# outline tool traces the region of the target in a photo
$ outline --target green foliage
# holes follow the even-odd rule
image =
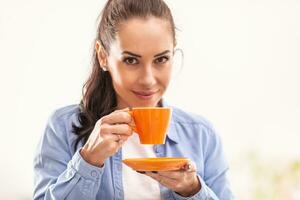
[[[261,158],[258,154],[251,152],[243,159],[238,162],[243,162],[243,166],[247,165],[247,175],[250,177],[249,190],[245,192],[249,194],[237,194],[238,199],[265,200],[300,200],[300,160],[293,160],[271,159]]]

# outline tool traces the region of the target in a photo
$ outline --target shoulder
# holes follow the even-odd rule
[[[55,118],[59,118],[60,119],[72,116],[72,115],[77,114],[79,113],[80,109],[78,104],[72,104],[74,105],[70,105],[59,108],[53,111],[52,115],[51,116]]]
[[[77,113],[79,113],[79,105],[71,105],[63,107],[54,110],[50,115],[48,118],[46,126],[42,135],[41,136],[38,147],[37,148],[37,152],[42,153],[40,154],[45,154],[49,153],[49,149],[53,148],[62,149],[66,152],[69,150],[70,140],[71,139],[70,135],[72,126],[71,126],[74,119],[77,119]]]
[[[173,114],[172,112],[173,122],[180,125],[182,125],[201,126],[208,129],[213,129],[213,126],[211,122],[202,116],[191,112],[186,111],[180,108],[173,106],[172,105]]]
[[[186,111],[176,107],[172,107],[173,111],[172,120],[176,128],[178,135],[178,137],[183,138],[188,138],[187,142],[188,141],[191,145],[191,138],[193,142],[193,144],[202,146],[204,150],[205,149],[211,148],[213,149],[219,147],[221,144],[221,139],[219,134],[216,130],[211,122],[205,118],[200,115]]]
[[[47,123],[49,127],[50,128],[54,130],[58,130],[61,132],[68,132],[72,130],[72,124],[74,124],[78,125],[78,115],[80,111],[80,106],[77,104],[73,104],[75,105],[70,105],[58,108],[53,111],[48,119],[48,123]]]
[[[73,133],[73,124],[78,125],[78,115],[80,111],[80,107],[81,106],[73,104],[75,105],[70,105],[56,109],[52,112],[48,120],[45,132],[42,140],[44,140],[44,145],[49,145],[47,144],[53,143],[53,145],[56,141],[57,146],[60,146],[64,148],[68,149],[67,145],[68,146],[72,145],[75,138],[75,134],[71,134]],[[65,143],[65,146],[61,145]]]
[[[72,104],[74,105],[70,105],[63,107],[59,108],[53,111],[50,117],[50,120],[53,122],[63,122],[67,120],[70,120],[74,115],[78,115],[79,111],[80,113],[80,108],[78,104]]]

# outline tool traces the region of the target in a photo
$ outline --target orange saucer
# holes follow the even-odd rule
[[[123,163],[130,167],[134,170],[139,171],[165,171],[178,170],[186,164],[190,160],[187,158],[182,158],[164,157],[160,157],[158,158],[139,158],[127,159],[123,160]]]

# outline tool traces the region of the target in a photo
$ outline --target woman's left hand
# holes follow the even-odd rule
[[[145,172],[144,174],[154,179],[160,183],[162,185],[174,191],[180,195],[184,197],[187,197],[192,196],[198,192],[199,192],[201,188],[201,184],[197,176],[196,171],[196,167],[195,163],[191,162],[187,163],[182,169],[174,171],[167,171],[149,172]]]

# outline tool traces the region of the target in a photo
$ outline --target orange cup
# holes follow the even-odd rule
[[[140,143],[143,144],[164,144],[167,131],[170,121],[172,113],[172,109],[171,108],[161,107],[136,107],[128,111],[134,120],[135,124],[135,127],[132,127],[135,132],[139,135]]]

